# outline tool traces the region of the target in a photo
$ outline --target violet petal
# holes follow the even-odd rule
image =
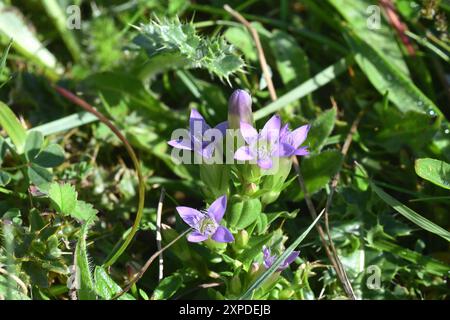
[[[196,227],[198,222],[200,221],[203,216],[203,214],[199,211],[195,209],[189,207],[181,206],[177,206],[176,209],[180,216],[186,224],[187,223],[190,227],[194,228]]]
[[[190,242],[200,242],[204,241],[208,239],[208,236],[204,235],[197,231],[194,231],[189,234],[188,233],[187,240]]]
[[[305,125],[298,128],[291,133],[290,136],[292,140],[291,140],[293,144],[293,147],[297,148],[306,140],[309,129],[310,129],[310,125]]]
[[[242,161],[251,160],[255,157],[252,156],[252,153],[250,147],[246,146],[242,146],[236,151],[234,155],[234,159]]]
[[[257,138],[258,137],[258,133],[256,129],[251,126],[251,125],[244,122],[241,122],[240,125],[240,131],[244,139],[248,144],[252,144]]]
[[[211,238],[216,241],[219,242],[233,242],[234,240],[234,238],[230,231],[226,228],[222,226],[219,226],[214,234],[213,234]]]
[[[227,205],[227,198],[225,194],[214,201],[208,209],[208,213],[210,217],[213,217],[216,222],[219,223],[222,219],[225,213]]]

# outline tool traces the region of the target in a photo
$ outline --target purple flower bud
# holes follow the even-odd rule
[[[277,256],[276,255],[272,255],[270,249],[264,245],[263,250],[263,264],[266,269],[269,269],[273,264],[277,258]],[[282,271],[288,267],[298,256],[299,255],[299,251],[292,251],[290,255],[283,261],[277,270],[278,271]]]
[[[240,123],[244,122],[251,125],[253,124],[252,104],[252,100],[250,95],[244,90],[239,89],[234,91],[229,100],[228,109],[228,114],[229,128],[232,129],[236,129],[236,130],[240,128]]]

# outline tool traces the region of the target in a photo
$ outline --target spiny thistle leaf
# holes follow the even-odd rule
[[[228,83],[230,75],[237,72],[242,72],[245,65],[243,60],[236,54],[233,46],[229,44],[221,37],[209,38],[205,38],[198,35],[192,23],[181,23],[177,17],[173,19],[153,20],[148,24],[139,26],[140,34],[134,39],[134,43],[145,50],[150,58],[149,64],[153,66],[153,73],[162,71],[164,69],[177,67],[198,68],[203,68],[216,75],[222,80],[226,79]]]

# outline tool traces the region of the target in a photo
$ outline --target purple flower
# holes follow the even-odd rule
[[[281,128],[280,133],[280,141],[287,144],[291,146],[293,150],[294,150],[292,154],[288,155],[289,156],[295,155],[300,156],[304,156],[310,154],[306,147],[299,147],[306,139],[311,125],[305,125],[298,128],[291,132],[287,124]]]
[[[253,124],[252,104],[252,100],[250,95],[244,90],[239,89],[234,91],[229,100],[228,107],[228,121],[230,128],[235,129],[239,129],[241,121],[249,124]]]
[[[252,160],[256,160],[259,167],[266,170],[272,168],[273,162],[273,157],[286,157],[292,155],[295,151],[294,147],[290,144],[280,140],[280,133],[281,121],[279,116],[275,115],[267,122],[259,134],[256,129],[249,124],[244,122],[240,122],[240,130],[243,137],[248,146],[240,147],[235,153],[234,158],[241,161]]]
[[[176,207],[176,209],[181,217],[194,231],[187,236],[187,240],[191,242],[201,242],[206,240],[210,237],[217,242],[233,242],[234,238],[230,231],[225,227],[220,225],[220,223],[225,213],[227,204],[227,199],[225,195],[215,200],[208,209],[207,211],[201,211],[191,208],[182,206]]]
[[[264,260],[263,263],[265,268],[268,269],[271,267],[277,258],[277,256],[275,255],[271,255],[271,251],[268,247],[264,246],[263,249],[263,256]],[[299,255],[299,251],[293,251],[278,268],[277,271],[282,271],[288,267],[298,256]]]
[[[168,141],[168,144],[175,148],[189,150],[194,151],[206,158],[211,158],[214,150],[219,140],[209,141],[202,141],[206,131],[211,129],[199,112],[195,109],[192,108],[189,121],[189,135],[187,139],[181,139],[183,138]],[[226,121],[217,125],[214,129],[218,129],[224,138],[225,134],[228,125]]]

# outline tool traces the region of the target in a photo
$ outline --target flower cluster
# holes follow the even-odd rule
[[[259,132],[255,127],[252,111],[252,99],[245,90],[236,90],[230,97],[228,107],[228,121],[211,128],[197,110],[192,109],[189,121],[189,130],[182,131],[180,136],[173,134],[174,139],[167,143],[174,148],[192,151],[202,159],[211,159],[217,150],[222,151],[225,145],[230,150],[232,163],[228,166],[205,162],[200,165],[200,177],[205,186],[204,193],[210,205],[205,211],[183,206],[175,207],[182,220],[193,230],[187,236],[187,241],[197,243],[206,241],[208,246],[213,243],[210,240],[220,243],[233,243],[232,247],[235,252],[241,252],[247,248],[249,238],[255,227],[264,205],[271,203],[277,199],[290,172],[293,156],[305,156],[309,154],[307,146],[303,146],[311,126],[305,125],[290,131],[288,124],[282,124],[280,116],[275,115],[270,118]],[[277,258],[266,245],[262,247],[262,265],[267,269],[273,265]],[[276,270],[280,272],[288,267],[299,255],[299,251],[293,251]],[[237,194],[228,203],[227,194]],[[282,165],[277,168],[273,165],[278,160]],[[232,139],[232,147],[225,139]],[[226,218],[227,206],[231,207]],[[208,139],[211,135],[215,139]]]
[[[302,143],[306,140],[310,125],[305,125],[300,127],[293,131],[289,130],[288,124],[282,125],[280,117],[276,115],[270,118],[259,133],[252,125],[253,119],[251,108],[251,97],[243,90],[237,90],[232,95],[229,102],[229,121],[220,123],[214,129],[221,137],[208,142],[205,136],[210,134],[211,128],[197,110],[192,109],[189,122],[190,127],[189,132],[187,137],[175,139],[168,142],[168,144],[177,149],[191,150],[203,157],[207,159],[211,158],[214,152],[220,145],[224,137],[234,137],[234,134],[227,134],[228,131],[237,130],[244,140],[246,144],[238,148],[234,153],[234,159],[240,161],[255,161],[258,166],[264,170],[270,170],[273,166],[273,159],[294,156],[304,156],[309,154],[306,146],[301,147]]]

